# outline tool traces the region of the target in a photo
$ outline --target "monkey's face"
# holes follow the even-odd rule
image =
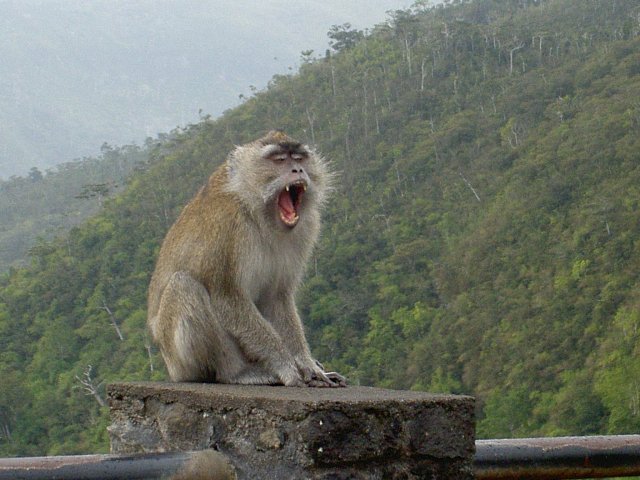
[[[276,133],[252,143],[236,148],[228,160],[229,181],[228,189],[236,193],[253,213],[286,230],[291,230],[307,218],[316,221],[318,208],[323,201],[331,177],[323,160],[306,146],[292,140],[284,134]]]
[[[266,185],[265,193],[267,194],[267,208],[271,207],[279,220],[285,227],[292,229],[297,225],[301,215],[308,203],[308,197],[305,198],[311,183],[311,178],[307,172],[310,153],[306,148],[299,144],[291,142],[282,142],[280,143],[267,145],[261,149],[261,161],[264,162],[263,167],[270,171],[266,178],[272,178]]]

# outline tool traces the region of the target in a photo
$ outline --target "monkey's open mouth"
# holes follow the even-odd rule
[[[287,227],[293,228],[297,223],[299,219],[298,209],[303,195],[306,190],[307,186],[305,182],[301,181],[286,186],[281,192],[278,198],[278,206],[280,218]]]

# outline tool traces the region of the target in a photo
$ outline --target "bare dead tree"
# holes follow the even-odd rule
[[[331,71],[332,87],[332,91],[334,104],[334,108],[337,108],[336,96],[337,94],[336,85],[335,68],[333,64],[332,64],[330,69]]]
[[[124,339],[121,331],[117,323],[115,316],[111,310],[110,310],[105,301],[103,301],[103,305],[101,309],[106,311],[109,316],[110,320],[110,322],[114,328],[120,340],[123,341]]]
[[[144,345],[148,355],[150,372],[153,373],[154,371],[154,367],[152,353],[152,348],[150,343],[146,337],[145,335],[145,343]]]
[[[362,81],[363,95],[363,105],[362,109],[363,119],[363,132],[365,140],[367,139],[368,135],[368,121],[369,103],[368,97],[367,82],[368,76],[366,70]]]
[[[378,113],[378,102],[375,87],[373,90],[374,114],[374,115],[376,126],[376,132],[379,136],[380,132],[380,127]]]
[[[520,42],[519,44],[514,47],[510,49],[509,53],[510,63],[510,76],[513,72],[513,60],[514,54],[517,50],[521,49],[525,46],[523,42]]]
[[[459,174],[461,178],[462,178],[464,182],[472,192],[479,203],[481,200],[478,194],[466,177],[465,177],[461,171],[460,170]]]
[[[315,115],[314,113],[310,111],[308,107],[306,107],[306,113],[307,119],[309,123],[311,136],[311,141],[312,145],[316,145],[315,135],[314,128]]]
[[[543,54],[543,41],[546,35],[546,32],[540,32],[538,33],[532,37],[532,47],[534,46],[534,42],[537,37],[538,39],[538,53],[540,58],[542,58]]]
[[[11,441],[12,439],[10,428],[8,424],[9,423],[2,423],[0,426],[0,436],[4,436],[7,440]]]
[[[448,24],[445,22],[443,22],[443,29],[441,33],[444,35],[445,45],[445,49],[449,48],[448,47],[448,41],[451,35]]]
[[[0,409],[0,438],[4,438],[10,442],[12,441],[12,437],[10,423],[10,414],[7,412]]]
[[[404,192],[402,186],[402,182],[398,166],[397,160],[398,159],[394,157],[393,164],[396,175],[397,185],[398,192],[399,192],[401,197],[404,197]]]
[[[85,392],[85,395],[92,395],[101,407],[106,407],[107,405],[98,390],[101,386],[102,382],[95,386],[94,380],[92,377],[92,365],[88,365],[85,369],[83,373],[82,378],[77,375],[75,375],[76,380],[80,383],[81,387]]]
[[[347,118],[347,123],[345,135],[344,139],[345,141],[345,148],[347,159],[347,164],[345,167],[345,172],[347,165],[351,167],[351,155],[350,138],[349,138],[351,126],[351,118],[349,115]]]
[[[409,43],[409,40],[407,35],[405,35],[404,42],[405,49],[406,53],[406,59],[408,66],[409,75],[411,76],[412,74],[412,66],[411,51]]]

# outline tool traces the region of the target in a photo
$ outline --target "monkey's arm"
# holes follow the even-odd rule
[[[285,346],[280,335],[268,321],[264,319],[257,307],[247,298],[240,293],[230,296],[215,293],[211,295],[211,304],[220,322],[228,333],[232,335],[247,358],[251,361],[258,361],[265,369],[276,377],[286,386],[303,386],[304,383],[293,356]]]
[[[286,293],[281,293],[271,298],[261,310],[265,316],[272,324],[283,340],[286,347],[292,355],[305,383],[311,386],[346,386],[346,379],[336,372],[326,372],[322,364],[312,357],[304,332],[303,324],[297,312],[293,295]]]

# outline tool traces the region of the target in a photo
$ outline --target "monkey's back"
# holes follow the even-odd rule
[[[226,172],[223,164],[210,178],[208,182],[185,207],[166,235],[161,247],[155,269],[151,279],[148,295],[148,322],[152,322],[158,310],[161,296],[171,277],[177,272],[185,272],[207,287],[213,282],[219,282],[223,288],[224,277],[223,272],[235,269],[235,247],[231,241],[230,231],[238,229],[238,218],[241,214],[238,202],[223,188]]]

